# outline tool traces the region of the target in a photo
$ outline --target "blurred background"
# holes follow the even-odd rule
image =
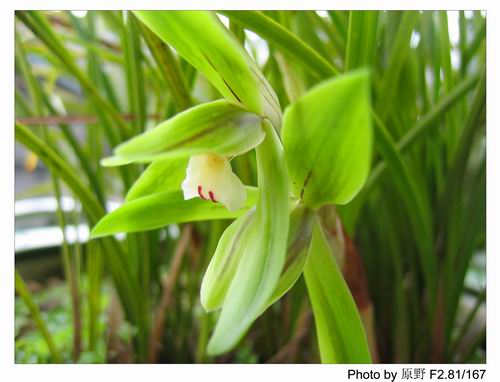
[[[220,221],[168,226],[151,232],[115,237],[112,244],[99,240],[87,241],[94,211],[96,216],[119,206],[129,187],[145,168],[137,164],[113,169],[100,167],[99,160],[109,155],[114,146],[191,106],[222,97],[201,75],[143,25],[127,11],[16,12],[16,122],[23,130],[22,138],[16,130],[15,171],[16,363],[79,362],[83,363],[130,362],[189,363],[193,362],[274,363],[319,363],[313,320],[303,280],[259,318],[241,344],[232,352],[214,359],[206,354],[206,344],[217,318],[204,312],[199,301],[200,282],[220,236],[230,222]],[[252,18],[220,12],[218,18],[253,57],[277,93],[283,110],[297,95],[324,79],[265,31],[280,26],[289,38],[297,38],[341,73],[363,65],[372,68],[373,105],[389,137],[376,137],[372,173],[363,191],[351,203],[336,210],[341,219],[332,222],[332,245],[341,245],[343,256],[338,259],[364,322],[375,362],[486,362],[485,200],[486,164],[485,88],[486,14],[480,11],[268,11],[260,13],[266,23],[252,25]],[[255,154],[249,153],[232,161],[233,167],[245,184],[256,185]],[[392,142],[409,183],[387,165],[381,151]],[[82,194],[96,199],[98,207],[90,212],[81,207]],[[67,184],[68,174],[82,182],[80,193]],[[64,174],[49,171],[46,164],[64,163]],[[334,214],[325,208],[325,223]],[[360,55],[350,54],[357,45]]]

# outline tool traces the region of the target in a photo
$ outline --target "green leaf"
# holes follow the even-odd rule
[[[46,323],[43,318],[41,312],[25,282],[17,269],[15,269],[15,288],[16,292],[23,300],[30,312],[33,320],[36,326],[41,333],[45,341],[52,358],[55,363],[63,363],[63,358]],[[17,308],[16,310],[16,316],[17,314]]]
[[[167,45],[143,24],[142,24],[141,32],[147,44],[156,63],[172,94],[172,99],[176,104],[178,110],[184,110],[192,106],[192,98],[189,93],[189,89],[177,59],[174,55],[171,48]]]
[[[348,38],[345,63],[345,70],[348,71],[355,68],[367,65],[371,65],[373,62],[377,40],[378,11],[350,11],[349,18],[349,23]]]
[[[369,172],[372,146],[372,130],[370,108],[369,76],[367,71],[359,70],[324,82],[312,89],[287,109],[284,116],[282,136],[294,196],[301,199],[306,204],[315,208],[327,203],[343,204],[348,202],[356,195],[363,185]]]
[[[15,127],[15,139],[21,143],[36,154],[53,173],[58,175],[78,198],[82,205],[91,224],[97,221],[105,214],[104,208],[100,204],[90,189],[86,186],[81,177],[59,154],[37,137],[25,126],[16,122]],[[112,237],[101,240],[106,252],[105,259],[114,279],[119,294],[126,314],[129,319],[133,319],[139,325],[138,309],[137,305],[140,292],[138,286],[132,281],[133,277],[124,256],[124,252],[118,241]]]
[[[320,353],[322,363],[371,363],[371,359],[366,336],[356,305],[344,280],[333,254],[317,221],[314,225],[314,230],[309,258],[304,270],[304,274],[309,296],[313,310]]]
[[[338,73],[336,69],[313,49],[293,34],[288,30],[260,11],[246,11],[239,10],[235,11],[223,11],[219,12],[229,17],[233,21],[239,24],[243,27],[251,30],[301,64],[312,73],[316,74],[322,77],[328,77]]]
[[[127,202],[101,219],[91,231],[91,237],[95,238],[125,232],[139,232],[163,227],[169,224],[218,219],[234,219],[256,204],[258,191],[252,187],[247,187],[247,199],[244,208],[238,211],[230,212],[221,204],[198,198],[184,200],[182,191],[172,191],[157,193]]]
[[[136,16],[152,31],[161,39],[175,48],[177,52],[203,74],[221,93],[227,99],[240,102],[252,111],[270,118],[275,126],[280,126],[281,111],[276,95],[254,62],[234,37],[222,24],[214,13],[203,11],[135,11]]]
[[[249,228],[249,234],[248,245],[242,255],[236,274],[229,287],[217,325],[208,345],[208,352],[213,355],[222,353],[229,350],[236,345],[256,318],[262,313],[278,282],[284,264],[289,224],[289,201],[286,164],[280,142],[271,124],[266,120],[263,125],[266,132],[266,138],[261,145],[256,148],[257,156],[259,195],[254,221]]]
[[[313,212],[304,205],[298,205],[290,215],[290,222],[287,246],[287,253],[284,268],[277,285],[268,303],[268,307],[278,300],[290,290],[301,275],[309,253],[313,228]]]
[[[187,157],[193,155],[211,152],[227,156],[238,155],[248,151],[261,143],[264,138],[264,132],[261,126],[262,122],[262,117],[250,112],[231,102],[224,100],[219,100],[191,108],[165,121],[154,128],[118,146],[115,150],[115,157],[120,165],[120,160],[131,162],[148,162],[159,159]]]
[[[139,132],[143,131],[145,126],[147,101],[144,83],[144,74],[141,57],[141,43],[139,29],[139,23],[135,17],[128,11],[125,23],[122,37],[125,59],[125,69],[129,110],[135,117],[132,123],[135,132]]]
[[[188,158],[178,158],[176,159],[161,159],[153,161],[141,175],[133,185],[127,194],[126,199],[127,202],[145,196],[157,193],[179,190],[181,189],[181,184],[186,175],[186,170],[188,163]]]
[[[122,135],[127,136],[131,134],[130,129],[124,121],[116,108],[100,93],[98,89],[88,76],[85,75],[78,65],[77,61],[65,46],[61,40],[59,35],[54,31],[51,25],[40,11],[25,11],[21,12],[16,12],[16,16],[21,19],[26,26],[39,38],[55,57],[59,59],[64,68],[78,80],[84,90],[88,93],[91,100],[98,110],[104,112],[118,129]],[[117,141],[116,137],[113,133],[113,130],[110,130],[110,142],[113,146]]]
[[[396,146],[385,126],[378,116],[374,114],[375,128],[374,130],[377,149],[392,173],[394,181],[394,187],[398,190],[407,211],[419,251],[423,272],[423,277],[426,279],[427,291],[429,299],[433,304],[436,297],[437,273],[437,260],[432,248],[433,244],[432,234],[431,213],[428,203],[418,189],[415,176],[413,176]]]
[[[379,96],[376,109],[383,122],[391,109],[398,102],[393,102],[397,86],[401,71],[411,49],[410,39],[413,32],[414,27],[418,21],[420,15],[418,11],[404,11],[401,18],[394,40],[388,60],[387,68],[384,72],[384,77],[380,86]]]
[[[241,256],[244,252],[248,243],[249,235],[251,224],[254,219],[254,210],[249,210],[247,213],[236,220],[225,230],[219,241],[215,252],[211,260],[203,279],[200,292],[201,304],[207,312],[219,309],[222,305],[227,292],[236,272]]]

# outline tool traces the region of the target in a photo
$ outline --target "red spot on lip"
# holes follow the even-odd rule
[[[197,191],[198,189],[198,193],[201,198],[205,200],[209,200],[202,194],[202,187],[203,186],[199,185]]]
[[[216,200],[212,191],[209,191],[209,196],[213,203],[214,201],[214,203],[218,201]]]

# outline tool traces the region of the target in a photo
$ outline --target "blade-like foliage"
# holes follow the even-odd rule
[[[175,48],[179,54],[205,75],[208,80],[228,99],[242,103],[250,110],[271,119],[276,128],[280,125],[281,112],[276,95],[256,65],[233,36],[227,31],[213,13],[200,11],[169,11],[165,12],[149,11],[135,11],[136,16],[160,38]]]
[[[323,77],[327,77],[337,73],[336,69],[326,60],[305,43],[298,38],[281,25],[259,11],[245,11],[240,10],[236,11],[222,11],[222,13],[242,26],[253,31],[268,41],[275,45],[309,69],[312,73],[317,74]]]
[[[253,148],[262,142],[265,133],[261,127],[262,118],[229,101],[220,100],[194,107],[176,115],[151,130],[139,135],[120,145],[115,150],[115,158],[129,162],[149,162],[159,159],[187,157],[193,155],[211,152],[226,156],[239,155]]]
[[[91,231],[91,237],[95,238],[120,233],[145,231],[163,227],[169,224],[204,220],[236,218],[256,204],[257,192],[255,188],[247,187],[247,199],[244,208],[238,211],[231,212],[220,203],[213,203],[209,200],[195,199],[184,200],[182,191],[171,191],[152,194],[127,202],[101,219]]]
[[[304,270],[306,283],[313,310],[321,358],[322,363],[370,363],[371,359],[366,337],[362,323],[355,303],[343,278],[334,256],[330,249],[319,224],[315,222],[309,258]]]
[[[377,37],[377,31],[378,15],[379,11],[368,11],[362,12],[354,11],[350,11],[349,16],[349,24],[345,65],[345,70],[347,71],[364,66],[370,66],[373,61],[375,52]]]
[[[236,272],[241,256],[245,252],[250,236],[250,228],[254,219],[254,210],[251,210],[236,220],[227,228],[219,240],[216,250],[205,273],[201,286],[200,293],[201,303],[206,311],[211,311],[221,307],[227,292]]]
[[[290,213],[290,222],[285,263],[283,270],[277,285],[268,303],[268,307],[278,300],[292,288],[302,273],[305,264],[308,258],[312,236],[312,232],[314,215],[311,210],[303,205],[299,205]]]

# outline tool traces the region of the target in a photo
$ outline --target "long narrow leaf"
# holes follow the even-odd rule
[[[314,73],[324,77],[329,77],[338,73],[335,68],[311,48],[279,24],[259,11],[221,11],[221,13],[238,23],[242,26],[251,30],[283,51],[304,65]]]
[[[147,25],[157,36],[174,47],[177,51],[182,56],[205,75],[210,82],[228,99],[242,103],[250,110],[271,119],[277,129],[280,125],[281,112],[276,95],[261,73],[256,65],[237,41],[223,26],[213,13],[200,11],[136,11],[135,13],[141,21]]]
[[[256,203],[257,195],[257,189],[248,187],[247,192],[248,196],[244,207],[237,211],[231,212],[221,204],[198,198],[185,200],[180,190],[152,194],[127,202],[101,219],[92,230],[91,237],[95,238],[120,233],[145,231],[163,227],[169,224],[195,221],[219,219],[229,219],[238,217]]]
[[[197,154],[211,152],[227,156],[238,155],[250,150],[262,142],[265,133],[261,127],[262,117],[250,112],[231,102],[223,100],[219,100],[191,108],[162,123],[156,127],[122,144],[115,149],[116,159],[125,161],[148,162],[159,159],[186,157]]]
[[[226,229],[220,239],[215,252],[211,260],[203,279],[200,291],[200,297],[202,305],[206,311],[211,311],[221,307],[227,292],[236,272],[241,256],[247,247],[251,225],[254,219],[254,210],[249,210],[247,213],[236,220]]]
[[[370,363],[371,359],[365,332],[354,301],[344,280],[319,224],[315,222],[310,254],[304,273],[306,283],[314,314],[317,335],[322,363]]]
[[[345,70],[348,71],[354,68],[371,65],[373,61],[375,52],[377,37],[378,11],[350,11],[349,20],[348,38],[345,65]]]

